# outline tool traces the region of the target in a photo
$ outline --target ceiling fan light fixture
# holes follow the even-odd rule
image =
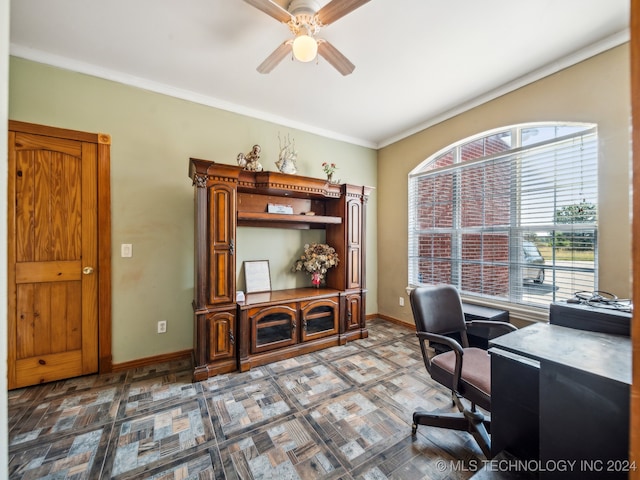
[[[318,45],[316,39],[306,34],[301,34],[294,39],[292,47],[293,54],[296,59],[301,62],[308,62],[312,61],[316,58],[318,50]]]
[[[244,0],[244,1],[289,27],[292,36],[276,48],[257,68],[258,73],[268,73],[280,62],[291,53],[292,58],[302,62],[310,62],[321,56],[344,76],[352,73],[355,67],[345,56],[326,40],[317,36],[322,28],[334,22],[370,1],[371,0],[290,0],[287,9],[279,5],[285,0]],[[320,8],[320,3],[325,4]]]

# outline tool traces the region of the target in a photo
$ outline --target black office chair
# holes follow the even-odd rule
[[[504,329],[505,333],[517,329],[513,325],[505,322],[477,321],[466,322],[459,293],[452,285],[436,285],[438,286],[418,287],[411,291],[410,298],[417,334],[426,368],[433,379],[451,390],[453,403],[460,413],[433,413],[421,410],[414,411],[412,432],[415,436],[419,424],[470,432],[487,458],[491,458],[490,437],[490,418],[477,410],[476,405],[490,413],[491,402],[490,357],[486,350],[469,346],[465,328],[469,325]],[[435,343],[445,346],[446,352],[434,355],[426,342],[431,346]],[[458,333],[461,343],[447,335]],[[462,402],[462,397],[471,402],[468,409]]]

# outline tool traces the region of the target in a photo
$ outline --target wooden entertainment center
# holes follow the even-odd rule
[[[334,184],[321,179],[271,172],[246,171],[240,167],[191,158],[189,164],[189,176],[193,182],[195,193],[195,262],[194,329],[195,381],[236,370],[246,371],[253,367],[367,337],[365,318],[365,249],[366,203],[372,188],[347,184]],[[302,229],[325,229],[326,243],[335,248],[340,260],[338,266],[328,270],[324,288],[299,288],[247,294],[244,301],[236,302],[236,229],[243,226]],[[292,207],[293,213],[268,213],[268,204],[284,204]]]

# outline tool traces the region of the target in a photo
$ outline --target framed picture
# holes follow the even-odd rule
[[[245,289],[247,293],[263,292],[271,291],[270,273],[268,260],[262,260],[258,261],[247,261],[243,262],[245,274]]]

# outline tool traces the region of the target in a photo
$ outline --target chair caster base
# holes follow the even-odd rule
[[[419,410],[414,412],[412,426],[412,436],[416,435],[418,425],[422,425],[440,428],[444,428],[471,433],[480,448],[487,459],[491,458],[490,438],[488,432],[488,428],[490,424],[490,417],[482,414],[481,412],[466,409],[461,412],[455,413],[432,413]]]

